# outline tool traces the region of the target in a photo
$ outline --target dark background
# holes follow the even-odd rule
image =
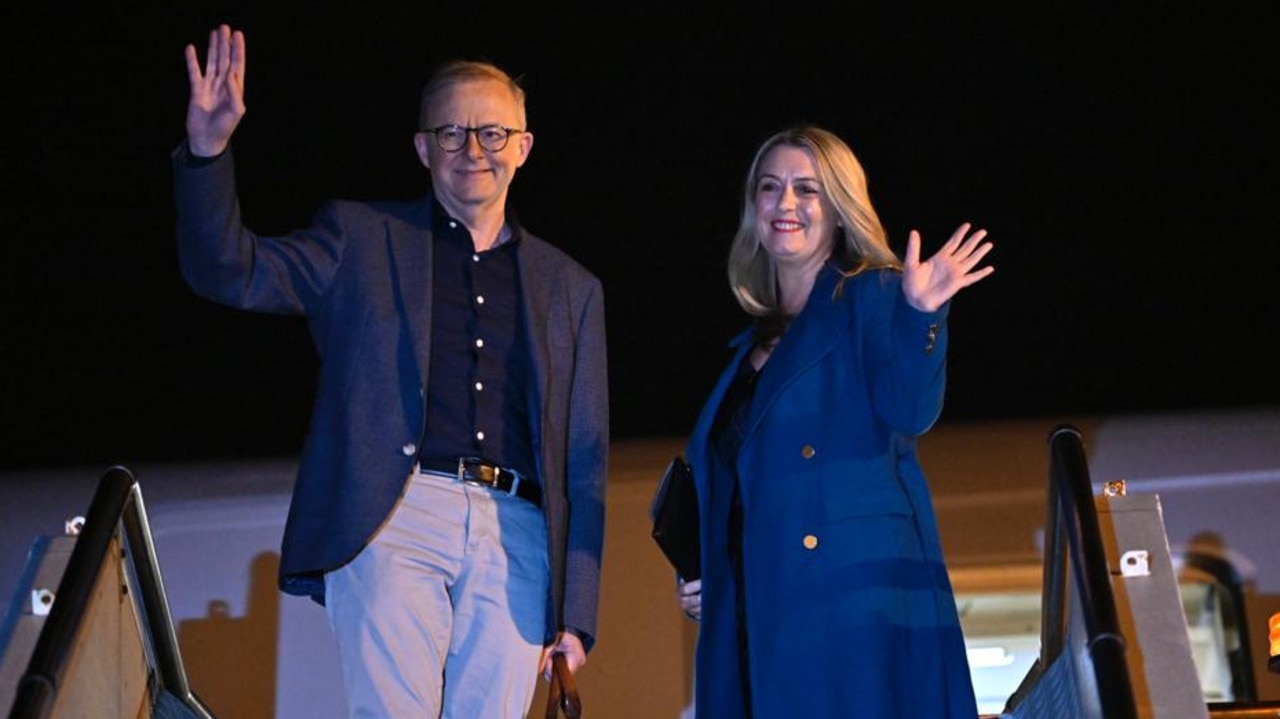
[[[317,363],[302,319],[240,313],[197,299],[181,282],[175,256],[169,153],[182,139],[187,88],[182,49],[223,20],[247,31],[247,116],[234,140],[245,218],[259,232],[281,232],[305,223],[325,198],[414,198],[428,188],[411,148],[419,86],[432,62],[454,56],[493,60],[523,79],[536,146],[512,189],[524,225],[577,257],[603,279],[607,295],[614,437],[683,436],[727,355],[724,342],[745,323],[724,281],[724,256],[737,220],[743,174],[756,144],[784,124],[819,122],[850,142],[868,170],[873,197],[899,253],[910,228],[921,229],[929,252],[965,219],[990,229],[996,275],[959,296],[953,308],[946,422],[1280,404],[1277,219],[1277,9],[1178,11],[1168,4],[974,7],[909,10],[878,4],[730,3],[666,12],[637,4],[579,12],[477,3],[387,5],[261,3],[263,8],[126,3],[94,8],[8,3],[3,43],[3,213],[3,467],[18,467],[295,454],[309,414]]]

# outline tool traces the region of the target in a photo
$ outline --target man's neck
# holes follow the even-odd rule
[[[441,202],[441,206],[454,218],[461,222],[468,230],[472,238],[475,249],[479,252],[485,251],[503,243],[510,237],[511,233],[505,224],[504,203],[480,206],[464,206],[460,208],[452,208]]]
[[[511,233],[505,224],[502,212],[498,214],[470,220],[459,218],[470,232],[476,252],[483,252],[501,244],[508,239]]]

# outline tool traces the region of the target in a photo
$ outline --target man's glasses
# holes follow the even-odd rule
[[[452,124],[425,129],[421,132],[433,134],[439,147],[446,152],[456,152],[462,150],[467,144],[469,134],[474,133],[480,146],[486,151],[495,152],[503,150],[508,143],[510,136],[525,131],[498,125],[488,125],[480,127],[468,127]]]

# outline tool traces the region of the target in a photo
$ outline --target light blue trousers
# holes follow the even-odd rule
[[[549,573],[545,522],[541,510],[529,502],[433,473],[414,473],[402,501],[373,539],[351,562],[325,575],[326,609],[336,636],[351,717],[443,717],[447,719],[507,718],[524,719],[535,691],[544,634]]]

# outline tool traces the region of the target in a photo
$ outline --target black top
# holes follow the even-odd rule
[[[744,425],[755,387],[758,374],[750,360],[751,351],[744,355],[738,369],[720,404],[710,432],[711,441],[720,461],[732,472],[744,437]]]
[[[725,394],[713,423],[710,435],[714,453],[730,477],[732,484],[729,527],[729,553],[736,569],[741,565],[741,531],[742,513],[737,466],[737,459],[745,432],[745,424],[759,373],[752,364],[749,351],[743,358],[736,374]]]

